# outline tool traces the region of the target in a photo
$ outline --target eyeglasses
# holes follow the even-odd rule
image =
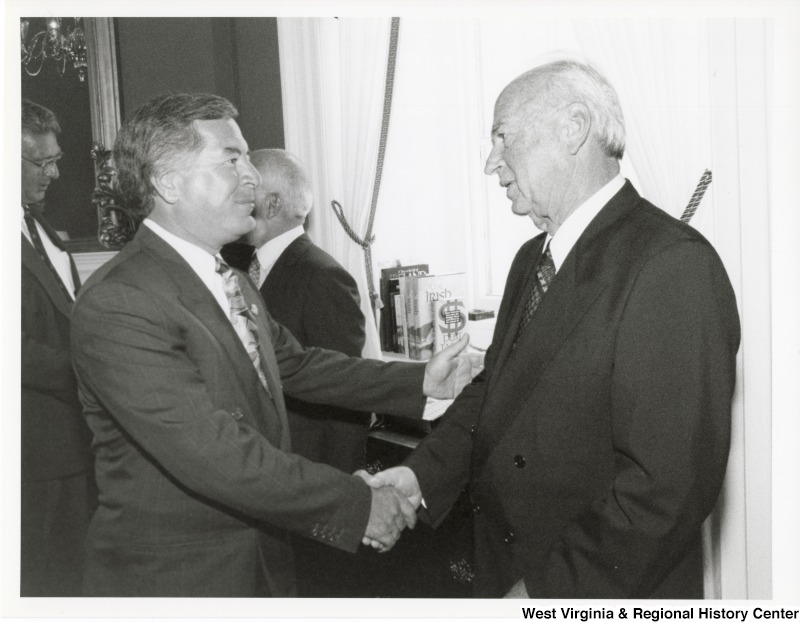
[[[62,152],[54,157],[41,161],[37,161],[21,156],[22,159],[40,168],[41,172],[45,172],[48,167],[53,166],[57,166],[58,161],[62,159],[65,154]]]

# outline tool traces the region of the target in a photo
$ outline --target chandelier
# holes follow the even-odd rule
[[[71,61],[78,74],[80,82],[85,82],[87,70],[86,44],[82,24],[82,18],[77,17],[71,18],[72,24],[62,24],[62,18],[54,17],[45,19],[46,29],[39,32],[29,37],[30,23],[28,19],[21,19],[20,24],[21,48],[21,63],[28,75],[34,76],[38,75],[42,68],[46,59],[51,58],[54,62],[59,76],[63,77],[67,61]]]

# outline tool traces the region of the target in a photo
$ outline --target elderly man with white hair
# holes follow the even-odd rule
[[[371,485],[399,485],[434,525],[442,520],[464,486],[468,484],[475,518],[475,596],[485,597],[580,598],[699,598],[703,597],[701,527],[717,500],[725,473],[730,439],[730,420],[740,328],[735,297],[723,265],[713,248],[698,232],[645,201],[619,171],[625,144],[623,117],[615,91],[603,76],[588,64],[569,60],[551,62],[524,73],[504,88],[495,105],[492,146],[484,172],[497,175],[517,215],[528,216],[542,232],[521,247],[511,267],[484,371],[467,386],[434,431],[403,464],[371,478]]]

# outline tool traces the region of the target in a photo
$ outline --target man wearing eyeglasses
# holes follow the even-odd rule
[[[21,438],[21,547],[20,596],[79,596],[82,579],[86,528],[95,503],[89,430],[82,416],[69,347],[69,319],[76,291],[80,284],[74,262],[56,233],[43,217],[43,203],[50,184],[59,178],[58,162],[63,155],[58,144],[59,124],[51,110],[23,99],[21,121],[21,228],[21,312]]]

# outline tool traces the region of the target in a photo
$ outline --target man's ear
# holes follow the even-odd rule
[[[281,196],[277,193],[271,193],[267,195],[267,206],[266,215],[267,219],[271,219],[278,215],[282,207],[282,201]]]
[[[562,135],[571,155],[576,155],[588,138],[590,133],[592,121],[591,113],[585,105],[581,103],[573,103],[568,106],[562,131]]]
[[[168,204],[172,204],[176,203],[180,195],[179,187],[180,179],[178,173],[173,171],[166,171],[156,175],[151,176],[151,181],[159,197]]]

